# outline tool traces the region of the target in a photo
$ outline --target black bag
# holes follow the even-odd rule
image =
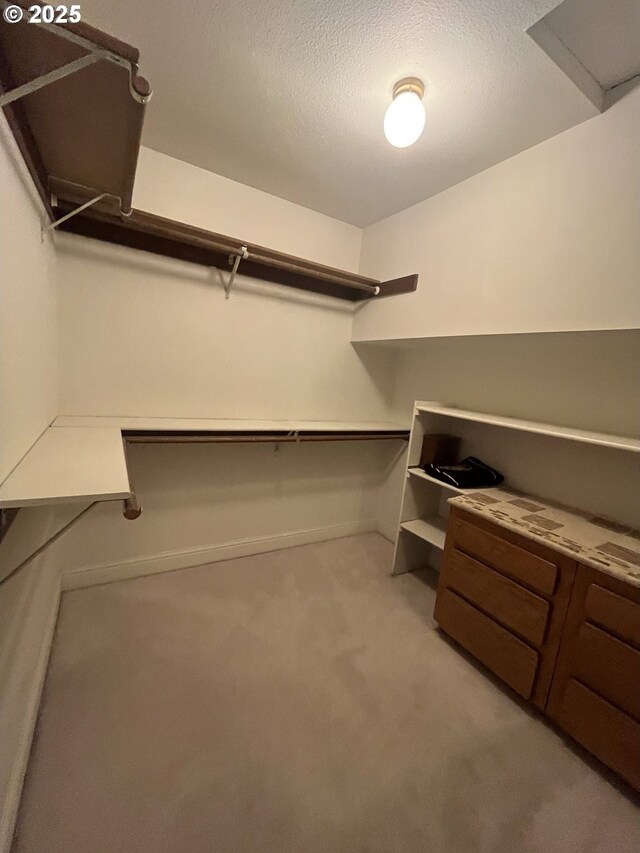
[[[504,481],[503,475],[480,460],[471,456],[464,459],[456,465],[449,466],[429,464],[424,466],[425,473],[442,482],[460,489],[467,489],[488,488],[497,486]]]

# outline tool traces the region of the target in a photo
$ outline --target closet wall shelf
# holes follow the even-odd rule
[[[639,453],[640,449],[640,439],[572,428],[496,415],[464,410],[434,402],[417,402],[415,408],[417,413],[426,413],[485,424],[542,435]]]
[[[417,287],[418,275],[411,275],[387,281],[382,281],[341,270],[270,249],[252,243],[134,209],[128,218],[120,217],[111,200],[105,199],[63,223],[60,230],[103,241],[209,267],[214,267],[230,273],[236,259],[241,258],[236,267],[240,275],[355,302],[373,298],[377,299],[415,291]],[[57,185],[58,197],[57,217],[65,215],[90,199],[86,191],[66,185]]]
[[[20,0],[25,12],[20,23],[9,23],[0,16],[0,88],[5,96],[27,84],[37,85],[38,79],[63,66],[69,66],[67,75],[4,105],[5,115],[50,218],[54,219],[51,182],[54,178],[86,187],[93,198],[105,192],[117,200],[118,210],[126,214],[130,213],[134,180],[146,103],[152,94],[148,82],[138,74],[139,50],[82,22],[75,24],[48,24],[28,23],[34,3]],[[3,11],[8,4],[0,0]]]
[[[127,444],[142,443],[224,443],[334,441],[387,440],[408,441],[410,431],[406,426],[385,422],[291,421],[236,419],[214,419],[97,417],[58,417],[54,423],[56,427],[118,429]]]
[[[126,499],[131,495],[123,443],[120,430],[112,427],[94,428],[73,427],[64,429],[53,426],[47,429],[0,486],[0,509],[48,504],[65,504],[89,501]]]

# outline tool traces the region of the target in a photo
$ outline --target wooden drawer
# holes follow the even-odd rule
[[[640,725],[623,712],[606,701],[578,681],[571,679],[566,686],[557,719],[562,728],[603,762],[618,773],[636,789],[640,789]]]
[[[436,620],[445,632],[456,640],[475,657],[489,668],[500,678],[522,696],[527,699],[531,697],[535,681],[539,657],[538,653],[449,589],[444,589],[438,595],[434,615]]]
[[[455,547],[480,560],[498,571],[540,593],[550,596],[555,592],[558,574],[558,567],[551,554],[546,558],[535,553],[536,547],[533,543],[525,548],[513,543],[508,533],[497,535],[488,532],[485,525],[469,522],[460,517],[455,517],[452,525],[451,534]]]
[[[640,604],[630,600],[597,584],[591,583],[588,588],[585,605],[586,617],[592,622],[640,650]]]
[[[446,583],[448,587],[456,592],[503,625],[533,645],[540,647],[544,640],[549,618],[549,602],[455,548],[448,555]]]
[[[640,652],[589,623],[584,623],[580,628],[573,653],[573,662],[572,675],[599,694],[635,718],[640,719]]]

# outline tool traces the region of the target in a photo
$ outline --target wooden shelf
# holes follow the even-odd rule
[[[634,452],[640,452],[640,439],[590,431],[507,417],[464,410],[430,402],[418,402],[415,409],[421,413],[426,413],[469,421],[558,438]]]
[[[415,291],[417,287],[418,275],[412,275],[388,281],[382,281],[331,267],[263,247],[247,241],[209,231],[135,209],[129,217],[123,219],[113,207],[113,203],[105,200],[72,217],[61,226],[61,230],[102,241],[231,272],[230,258],[241,254],[245,248],[249,256],[239,261],[238,274],[252,278],[356,302],[373,298],[377,299]],[[58,213],[63,216],[88,200],[87,193],[60,186]]]
[[[122,436],[118,428],[49,427],[0,486],[0,508],[32,506],[44,504],[73,503],[86,501],[123,499],[131,496]]]
[[[38,191],[49,214],[53,218],[50,181],[52,177],[88,188],[94,197],[103,192],[118,198],[118,209],[129,212],[146,103],[151,94],[149,83],[137,74],[139,52],[135,48],[83,23],[42,26],[26,22],[29,16],[25,14],[21,22],[9,24],[0,18],[0,88],[7,93],[51,71],[99,52],[102,58],[6,105],[4,111]],[[19,3],[26,9],[34,3],[23,1]]]
[[[452,492],[458,495],[468,494],[476,492],[487,492],[496,487],[491,487],[472,489],[466,489],[458,488],[432,477],[427,474],[420,468],[411,467],[407,469],[409,475],[426,481],[432,484]]]
[[[445,543],[447,520],[438,516],[433,516],[425,519],[417,519],[403,522],[399,525],[401,529],[410,533],[439,549],[443,551]]]

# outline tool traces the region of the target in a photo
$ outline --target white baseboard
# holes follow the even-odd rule
[[[41,613],[36,607],[38,615],[35,622],[29,611],[19,615],[24,618],[21,632],[39,642],[35,667],[27,662],[32,659],[28,653],[29,639],[26,643],[27,661],[20,655],[7,662],[12,670],[7,679],[11,686],[3,696],[3,724],[12,732],[18,729],[17,735],[9,740],[2,749],[3,759],[7,761],[7,775],[0,804],[0,853],[10,853],[21,796],[39,710],[41,697],[53,640],[59,607],[61,589],[59,580],[51,591]],[[25,648],[25,643],[20,640],[18,648]]]
[[[304,530],[275,536],[237,540],[210,546],[159,553],[143,557],[138,557],[116,563],[106,563],[78,568],[63,574],[62,583],[63,590],[70,590],[171,571],[247,556],[369,532],[377,531],[377,519],[370,519],[345,524]]]

